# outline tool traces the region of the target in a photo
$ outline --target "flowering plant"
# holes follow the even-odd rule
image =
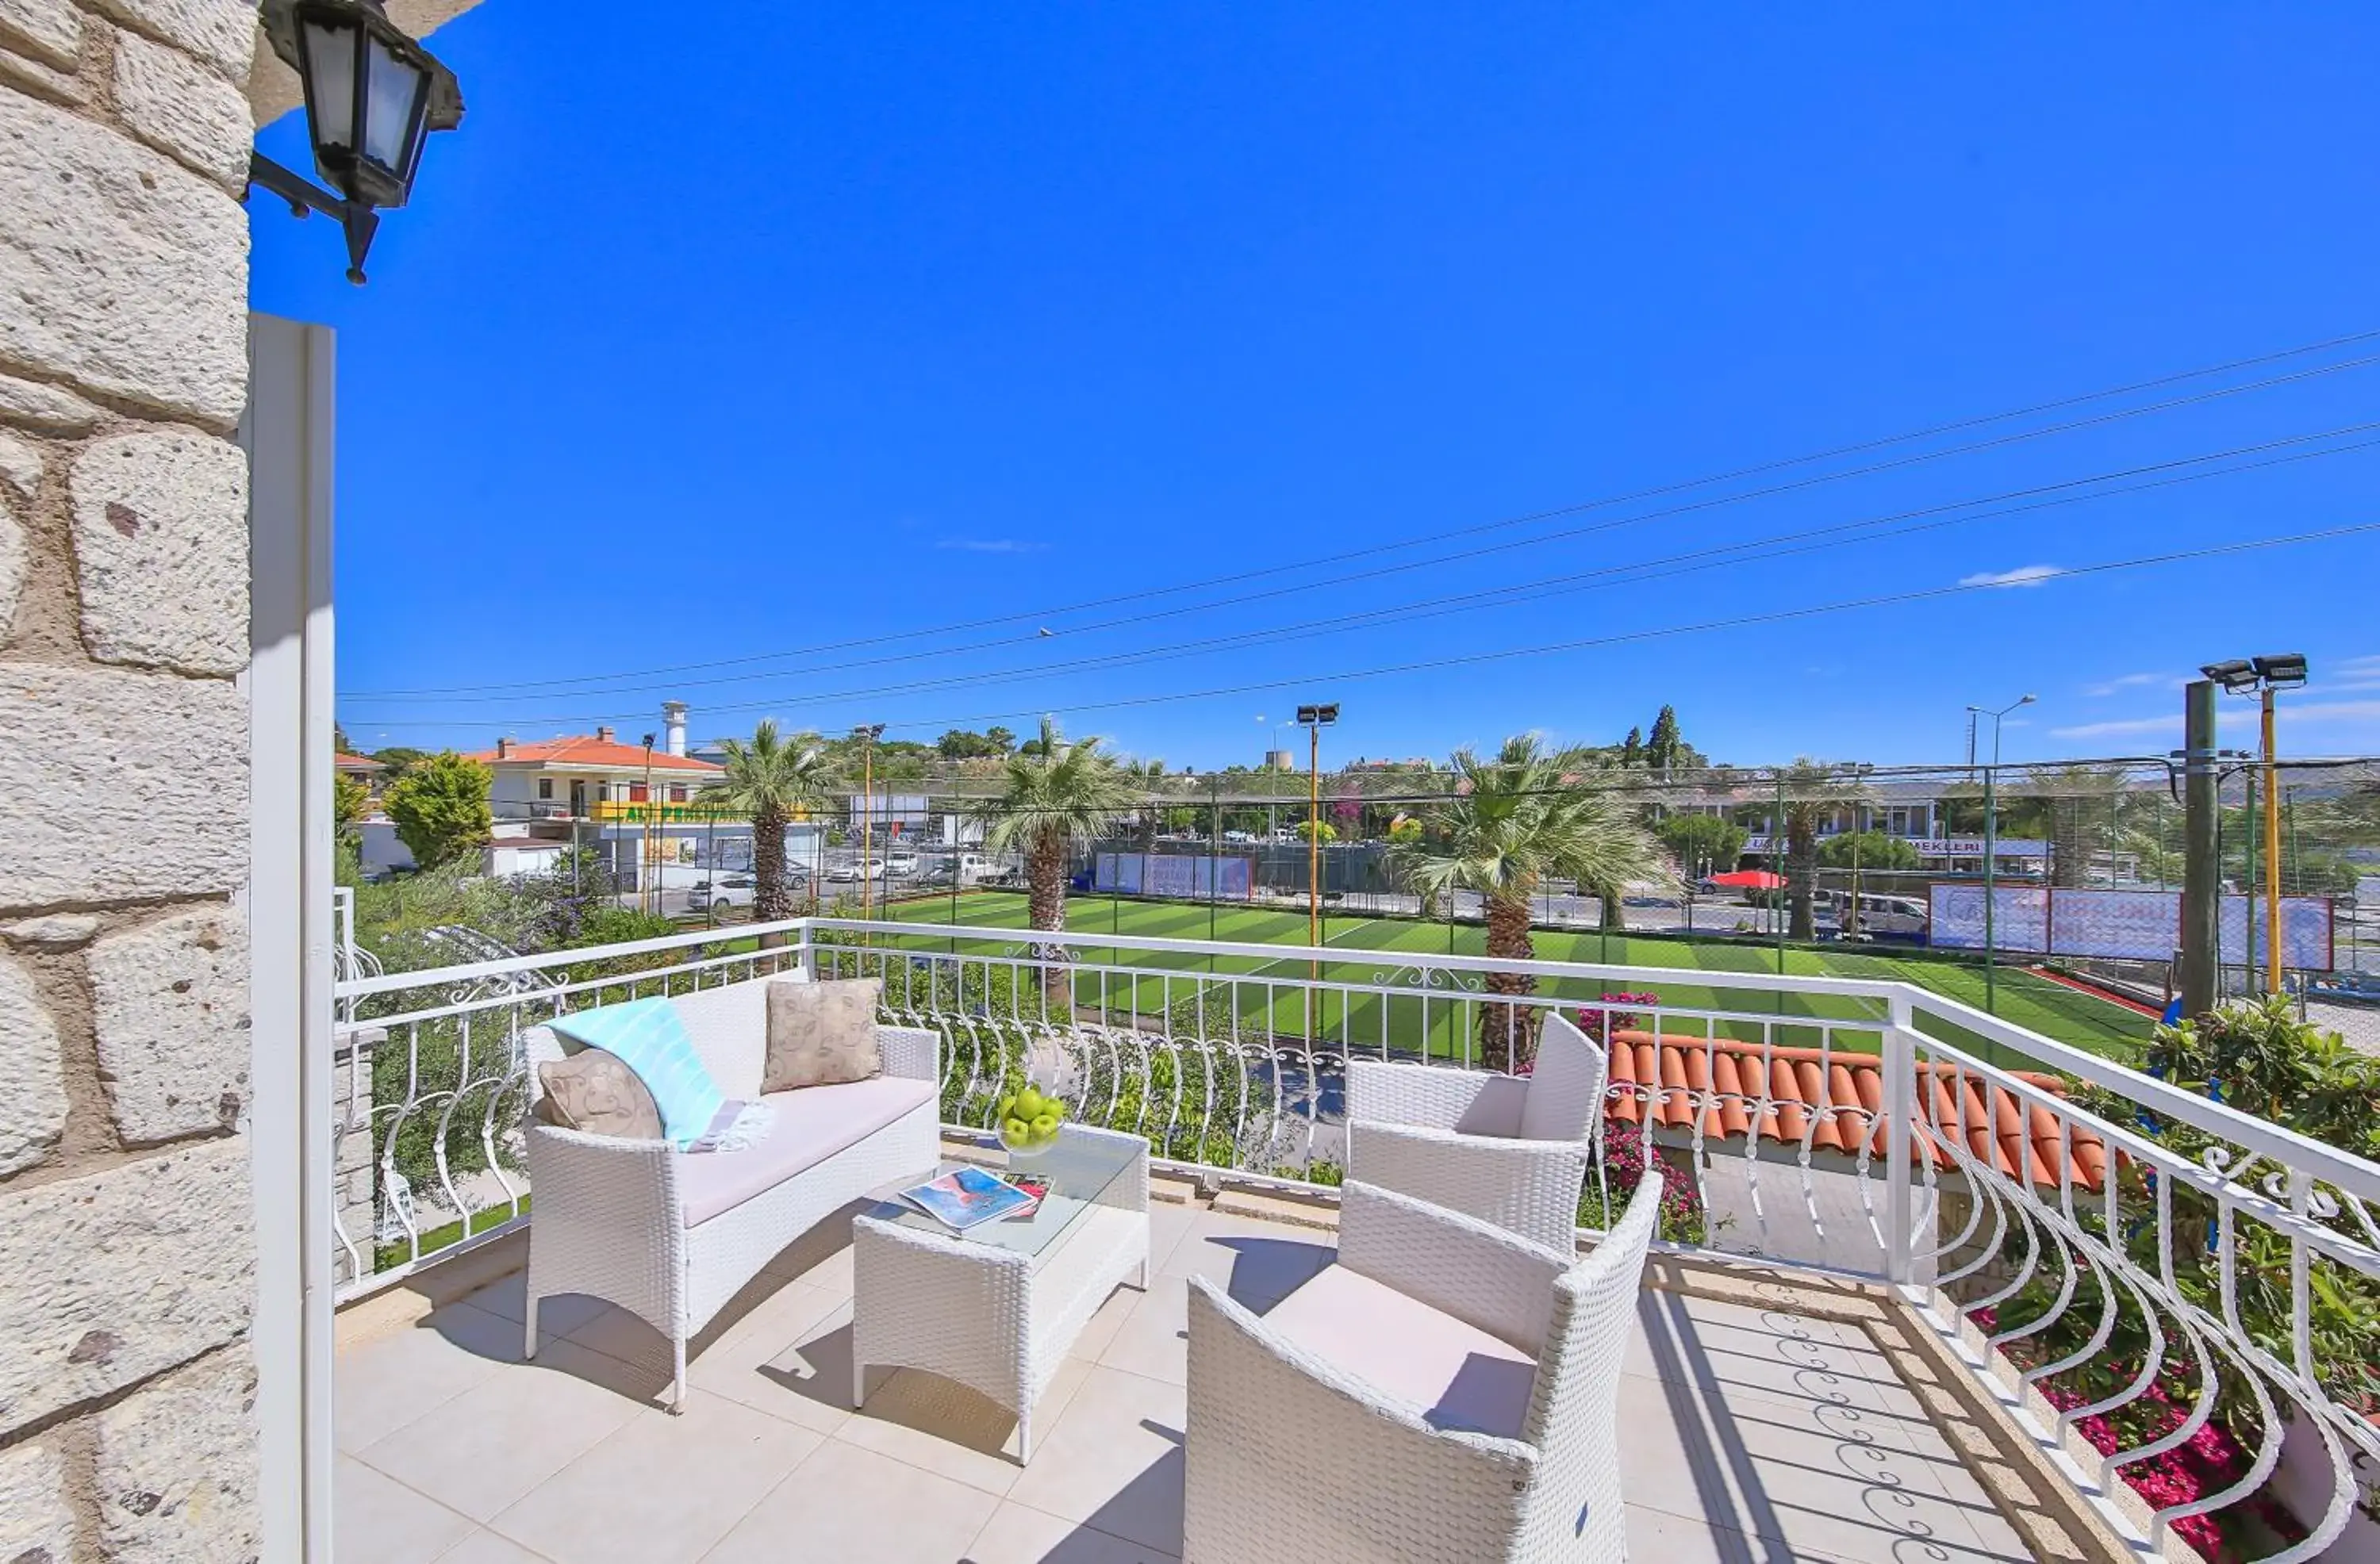
[[[1576,1011],[1574,1019],[1583,1033],[1600,1045],[1608,1045],[1610,1035],[1619,1031],[1635,1029],[1644,1024],[1645,1018],[1641,1014],[1609,1008],[1616,1004],[1656,1006],[1660,1002],[1658,995],[1651,992],[1606,992],[1600,996],[1601,1005],[1583,1006]]]
[[[1703,1243],[1708,1237],[1708,1220],[1698,1184],[1657,1149],[1640,1125],[1606,1121],[1598,1167],[1588,1173],[1580,1208],[1580,1225],[1607,1230],[1621,1212],[1649,1170],[1658,1164],[1664,1178],[1658,1229],[1663,1238],[1680,1243]]]

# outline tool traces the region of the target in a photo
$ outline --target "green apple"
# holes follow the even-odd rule
[[[1055,1135],[1061,1121],[1058,1114],[1046,1112],[1036,1117],[1030,1121],[1032,1129],[1038,1137],[1048,1138]]]
[[[1013,1116],[1003,1119],[1002,1132],[1009,1140],[1021,1142],[1029,1139],[1032,1126],[1026,1121]]]

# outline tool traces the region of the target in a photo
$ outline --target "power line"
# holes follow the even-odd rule
[[[2370,448],[2380,441],[2366,441],[2219,469],[1978,512],[1970,508],[2042,495],[2380,429],[2374,421],[1961,501],[1697,550],[1658,558],[1286,625],[1206,637],[1054,663],[959,673],[902,684],[775,695],[763,699],[710,707],[712,713],[759,710],[783,705],[917,694],[1131,666],[1444,614],[1497,601],[1632,585],[1755,562],[2193,482]],[[633,713],[615,713],[484,718],[480,721],[523,725],[628,719]],[[480,697],[516,702],[527,697]],[[414,725],[464,725],[461,721]]]
[[[1962,583],[1734,617],[1488,652],[1468,653],[1356,670],[1303,675],[1164,694],[1068,704],[1055,709],[1071,712],[1128,709],[1438,670],[1779,623],[2004,588],[1991,582]],[[2044,581],[2092,576],[2298,545],[2380,531],[2378,521],[2057,570]],[[941,717],[886,724],[889,728],[914,730],[1040,716],[1042,709]],[[416,726],[464,724],[423,722]]]
[[[636,693],[640,686],[622,685],[608,692],[589,686],[866,647],[1049,618],[1367,558],[1442,540],[1498,531],[1878,449],[2380,338],[2373,330],[2267,354],[1809,454],[1417,538],[1070,604],[808,647],[600,675],[420,689],[344,692],[346,698],[369,699],[464,696],[504,690],[568,694]],[[2368,356],[2230,387],[1875,464],[1586,527],[1574,528],[1344,577],[1359,579],[1550,542],[1648,520],[1754,500],[2252,392],[2370,365],[2380,356]],[[1204,611],[1280,592],[1230,598],[1072,629],[1068,634],[1083,634],[1152,618]],[[1040,638],[1036,634],[912,654],[930,657]]]

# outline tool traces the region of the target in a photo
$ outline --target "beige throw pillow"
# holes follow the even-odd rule
[[[540,1108],[554,1124],[586,1133],[625,1139],[652,1140],[662,1139],[662,1127],[656,1102],[639,1076],[618,1057],[603,1049],[585,1049],[564,1059],[540,1064],[539,1074],[542,1093]]]
[[[768,1093],[869,1079],[881,1073],[881,1057],[874,1027],[882,985],[880,978],[801,983],[771,982],[767,988],[767,1047],[760,1090]]]

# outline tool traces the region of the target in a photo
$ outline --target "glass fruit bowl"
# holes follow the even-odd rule
[[[1046,1152],[1057,1144],[1067,1111],[1062,1100],[1029,1085],[1004,1095],[996,1105],[997,1137],[1013,1158],[1033,1157]]]

